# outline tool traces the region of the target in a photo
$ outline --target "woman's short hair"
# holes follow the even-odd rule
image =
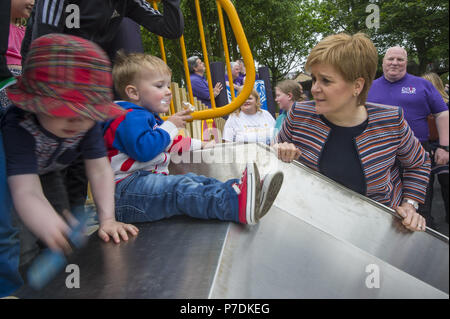
[[[293,80],[285,80],[280,82],[276,85],[276,89],[277,88],[285,94],[288,95],[289,93],[292,94],[293,101],[302,101],[303,99],[303,90],[301,85],[297,82]]]
[[[378,53],[374,45],[365,33],[359,33],[352,35],[341,33],[334,35],[330,35],[319,42],[311,51],[309,55],[305,66],[306,70],[310,70],[313,65],[318,64],[330,64],[341,74],[346,81],[352,82],[359,78],[363,78],[365,81],[364,87],[358,98],[358,103],[363,105],[366,101],[368,92],[376,74],[378,59]]]
[[[134,85],[143,72],[151,72],[155,74],[172,75],[172,71],[164,61],[157,57],[143,53],[126,53],[121,49],[116,55],[112,73],[115,88],[120,97],[126,100],[128,99],[125,89],[128,85]]]

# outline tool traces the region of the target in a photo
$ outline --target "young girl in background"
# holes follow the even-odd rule
[[[273,137],[273,130],[275,121],[271,114],[268,111],[261,109],[260,97],[256,90],[253,90],[248,98],[236,113],[231,114],[225,124],[223,135],[223,140],[226,142],[261,142],[270,145]]]
[[[274,133],[275,137],[281,129],[283,123],[286,118],[289,111],[294,104],[299,101],[303,101],[303,93],[302,86],[294,80],[286,80],[281,82],[276,86],[275,90],[276,96],[275,101],[279,104],[280,112],[275,124]]]
[[[10,21],[8,43],[6,54],[6,59],[7,67],[14,77],[21,75],[22,71],[22,58],[20,52],[21,48],[21,44],[25,34],[26,19],[30,17],[35,1],[33,0],[11,0]],[[10,103],[7,97],[4,89],[0,91],[0,108],[6,108]]]

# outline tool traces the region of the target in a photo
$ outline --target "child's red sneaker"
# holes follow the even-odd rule
[[[278,194],[281,188],[284,178],[284,174],[280,171],[273,173],[267,174],[261,182],[262,185],[261,190],[261,194],[260,211],[257,217],[257,221],[265,215],[267,214]]]
[[[260,185],[260,177],[259,172],[255,163],[247,163],[239,184],[234,184],[234,187],[238,194],[239,218],[239,222],[246,224],[256,224],[259,219],[256,217],[259,215],[261,186]]]

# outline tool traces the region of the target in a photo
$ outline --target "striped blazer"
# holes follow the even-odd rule
[[[420,143],[414,136],[412,131],[406,122],[401,108],[392,106],[370,103],[366,103],[366,107],[368,114],[368,124],[365,130],[355,138],[355,143],[362,166],[366,182],[366,196],[376,201],[392,208],[399,206],[404,198],[409,198],[424,203],[431,165],[428,153],[423,149]],[[318,172],[322,151],[331,129],[324,123],[315,111],[315,101],[297,103],[292,107],[286,119],[278,136],[278,142],[286,142],[293,143],[302,152],[299,161]]]

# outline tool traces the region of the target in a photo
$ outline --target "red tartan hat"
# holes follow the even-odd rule
[[[119,116],[126,113],[121,107],[113,103],[111,65],[110,61],[102,49],[94,43],[78,37],[61,34],[49,34],[39,38],[32,42],[23,70],[22,76],[18,78],[17,83],[7,89],[8,98],[19,108],[35,113],[43,113],[56,117],[73,117],[81,115],[97,121],[101,121]]]

